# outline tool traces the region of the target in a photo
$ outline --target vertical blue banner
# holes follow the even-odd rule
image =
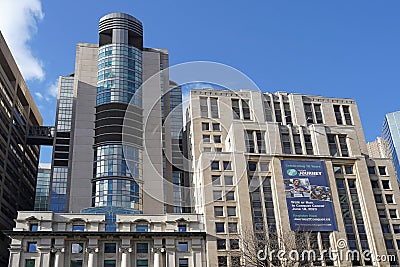
[[[321,161],[300,161],[282,160],[281,163],[285,188],[286,199],[290,222],[291,230],[296,231],[333,231],[337,230],[336,220],[332,200],[332,194],[326,170],[325,162]]]

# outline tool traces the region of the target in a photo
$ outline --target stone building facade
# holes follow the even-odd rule
[[[117,231],[113,233],[106,232],[105,215],[89,214],[67,214],[48,212],[19,212],[16,228],[8,234],[13,237],[10,249],[10,261],[9,266],[24,266],[31,267],[36,266],[79,267],[105,267],[150,266],[154,267],[173,266],[181,267],[190,266],[205,266],[206,257],[204,244],[205,238],[203,219],[201,215],[193,214],[171,215],[116,215]]]
[[[321,266],[398,266],[399,244],[398,226],[400,219],[398,212],[400,195],[393,167],[387,160],[370,158],[355,100],[285,93],[265,93],[244,90],[238,91],[202,89],[191,91],[187,114],[188,152],[192,165],[195,211],[204,215],[207,238],[208,266],[241,266],[250,264],[245,257],[243,234],[250,230],[254,233],[276,234],[282,238],[284,233],[295,230],[291,225],[287,195],[286,173],[283,169],[284,161],[308,164],[317,162],[325,167],[329,185],[325,187],[333,208],[333,214],[328,218],[337,226],[329,230],[320,231],[308,228],[314,241],[314,249],[321,252],[325,249],[339,250],[338,243],[342,242],[348,249],[361,252],[368,251],[375,255],[390,255],[390,263],[376,259],[334,259],[326,258],[308,265]]]

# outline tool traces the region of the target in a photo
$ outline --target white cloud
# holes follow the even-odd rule
[[[44,98],[42,94],[38,92],[36,92],[34,93],[37,98],[41,100]]]
[[[1,0],[0,7],[0,29],[23,75],[24,79],[29,80],[36,79],[43,80],[45,75],[41,61],[33,55],[30,47],[29,42],[37,30],[37,23],[44,18],[40,0]]]
[[[58,79],[50,85],[47,91],[47,94],[52,97],[57,98],[58,92]],[[46,100],[49,100],[47,97]]]

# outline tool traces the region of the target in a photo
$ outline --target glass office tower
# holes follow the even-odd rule
[[[45,163],[41,163],[40,162],[38,171],[36,188],[34,210],[37,211],[48,211],[48,203],[50,187],[51,164]]]
[[[400,171],[400,165],[399,161],[400,151],[400,111],[396,111],[396,112],[386,114],[383,126],[382,133],[382,137],[386,140],[388,141],[391,154],[392,154],[394,164],[397,172],[397,176],[399,177]]]
[[[99,28],[98,75],[96,106],[94,157],[94,173],[92,183],[92,207],[111,207],[134,212],[142,212],[142,196],[140,183],[142,179],[142,150],[141,137],[142,133],[141,120],[132,125],[132,138],[122,141],[122,131],[125,113],[130,104],[129,111],[141,118],[142,114],[141,107],[141,94],[139,90],[142,83],[142,64],[143,34],[141,22],[129,15],[120,13],[113,13],[103,17],[100,21]]]
[[[70,173],[69,162],[71,151],[71,141],[72,119],[74,95],[74,75],[68,76],[59,76],[59,90],[55,125],[56,127],[56,136],[54,140],[53,147],[52,169],[50,182],[50,192],[48,210],[56,212],[68,212],[68,206],[69,181]]]

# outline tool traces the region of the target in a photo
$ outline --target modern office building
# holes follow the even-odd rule
[[[51,164],[49,163],[39,163],[36,186],[35,197],[34,210],[37,211],[47,211],[48,209],[48,204],[50,192],[50,184]]]
[[[42,123],[42,118],[12,55],[1,33],[0,34],[0,186],[1,190],[0,197],[0,230],[11,230],[15,225],[15,220],[17,217],[17,211],[22,210],[33,210],[34,204],[35,189],[40,148],[36,145],[32,145],[29,141],[28,134],[32,127],[39,127]],[[8,259],[8,253],[7,249],[9,241],[2,232],[0,239],[0,266],[6,266]]]
[[[49,212],[20,212],[19,225],[9,235],[13,237],[10,266],[62,266],[165,266],[165,261],[170,266],[201,266],[204,262],[204,234],[201,216],[180,214],[191,210],[183,199],[187,191],[181,188],[188,185],[182,168],[183,160],[180,153],[174,153],[172,149],[179,149],[182,144],[182,96],[181,87],[169,81],[168,68],[168,53],[165,49],[143,48],[143,31],[141,22],[128,14],[112,13],[99,20],[99,44],[77,43],[74,74],[60,77],[50,182]],[[69,225],[77,222],[85,227],[78,234]],[[81,240],[74,243],[71,238]],[[103,242],[112,244],[103,246]],[[141,239],[139,246],[135,244]]]
[[[400,154],[400,111],[396,111],[396,112],[386,114],[383,125],[382,134],[382,138],[388,141],[390,150],[398,176],[399,178],[400,170],[400,161],[399,163]]]
[[[53,146],[53,153],[49,210],[56,212],[69,212],[102,213],[112,210],[121,213],[144,213],[149,214],[178,213],[190,211],[183,199],[184,194],[180,186],[185,184],[181,166],[183,161],[171,151],[181,143],[180,131],[183,124],[181,112],[181,88],[177,86],[169,87],[168,71],[160,72],[168,67],[168,51],[160,49],[148,48],[143,47],[143,30],[141,22],[129,15],[120,13],[113,13],[100,18],[99,29],[99,44],[88,44],[78,43],[77,48],[74,74],[59,79],[59,95],[56,120],[56,135]],[[151,81],[145,84],[142,83],[152,77]]]
[[[9,266],[142,267],[190,266],[229,267],[259,265],[258,250],[292,249],[296,250],[313,249],[319,257],[298,262],[304,266],[398,266],[400,246],[400,193],[391,161],[380,154],[366,144],[355,100],[278,92],[273,94],[246,90],[237,91],[204,89],[191,91],[187,110],[185,136],[182,131],[182,87],[169,80],[167,50],[143,47],[143,30],[141,22],[128,14],[112,13],[100,19],[98,44],[78,43],[74,74],[60,78],[57,116],[50,186],[49,211],[19,212],[16,228],[6,233],[12,238]],[[344,252],[344,257],[323,254],[330,249]],[[284,262],[274,257],[268,262],[280,266]],[[361,257],[368,251],[373,257]],[[189,166],[190,174],[183,171]],[[182,150],[188,159],[182,158]]]
[[[56,212],[67,212],[68,210],[67,192],[69,187],[70,176],[71,142],[72,120],[74,97],[74,75],[64,76],[59,77],[58,89],[59,87],[56,113],[55,128],[56,133],[53,142],[53,148],[51,170],[51,177],[50,194],[46,210],[50,210]]]
[[[165,213],[191,213],[190,183],[187,174],[184,170],[183,145],[183,121],[182,98],[182,87],[171,80],[169,90],[161,99],[163,112],[163,153],[164,175],[165,198],[166,208]]]
[[[374,255],[390,255],[386,262],[373,258],[337,258],[325,256],[312,262],[301,262],[307,266],[398,266],[400,238],[398,234],[400,221],[399,213],[400,193],[397,185],[393,167],[390,160],[369,158],[357,106],[354,100],[295,94],[280,92],[274,94],[251,91],[207,90],[191,90],[187,116],[188,152],[192,165],[192,178],[194,190],[195,212],[204,214],[207,237],[206,247],[208,266],[248,266],[257,262],[257,249],[264,249],[265,239],[269,241],[267,249],[298,249],[308,247],[319,253],[330,248],[338,251],[343,248],[360,252],[369,251]],[[308,232],[308,238],[303,236]]]

